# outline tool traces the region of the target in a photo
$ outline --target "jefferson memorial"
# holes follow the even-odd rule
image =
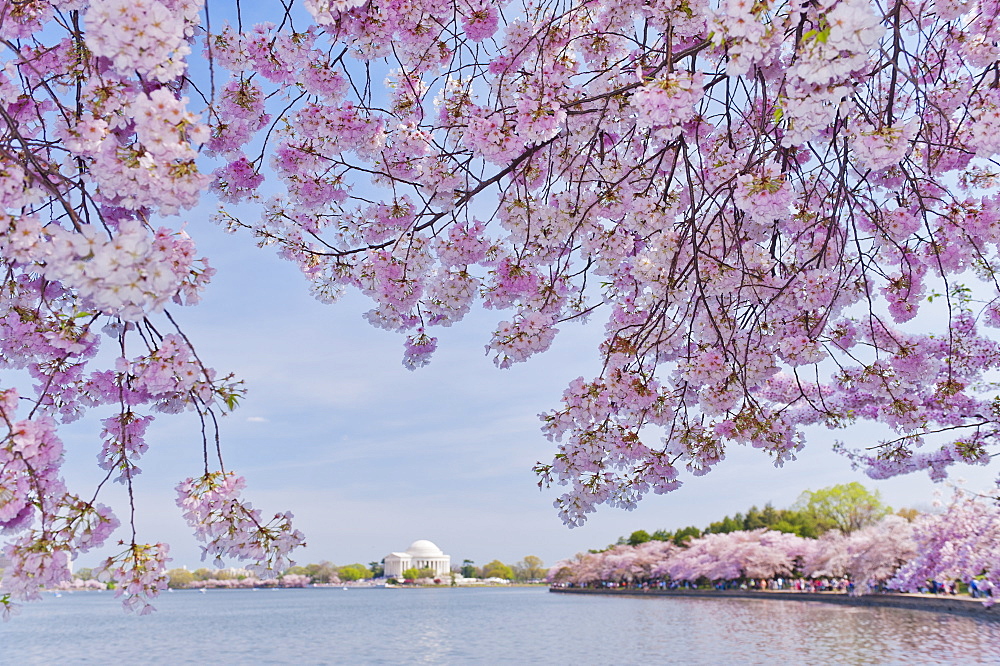
[[[450,573],[451,563],[451,557],[445,554],[433,543],[427,540],[417,540],[410,545],[405,552],[393,552],[384,557],[384,576],[389,577],[400,577],[403,571],[412,568],[432,568],[437,575]]]

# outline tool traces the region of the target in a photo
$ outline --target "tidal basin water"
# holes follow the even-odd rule
[[[742,599],[617,598],[553,594],[542,588],[432,589],[323,589],[182,591],[163,594],[152,617],[125,616],[110,593],[79,592],[48,595],[42,603],[27,605],[21,614],[0,626],[0,664],[327,664],[797,664],[967,664],[1000,662],[1000,623],[957,616],[883,608],[858,608],[807,602]]]

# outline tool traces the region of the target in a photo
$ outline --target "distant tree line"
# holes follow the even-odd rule
[[[292,566],[272,581],[260,581],[241,570],[200,568],[192,571],[184,568],[173,569],[168,572],[170,588],[179,589],[194,587],[204,587],[203,583],[209,582],[208,586],[233,587],[280,585],[286,580],[299,584],[337,584],[384,577],[383,562],[357,563],[338,566],[328,561],[323,562]],[[465,578],[498,578],[515,582],[543,581],[548,573],[542,560],[536,556],[530,555],[512,566],[495,559],[479,568],[473,561],[466,559],[461,567],[456,567],[454,573]],[[448,574],[442,576],[429,568],[411,568],[402,572],[399,582],[439,579],[443,582],[451,582]],[[91,571],[85,568],[76,575],[83,580],[91,577]],[[216,584],[220,581],[232,581],[232,583]]]
[[[519,562],[513,565],[506,564],[498,560],[494,560],[480,567],[475,566],[474,561],[466,559],[457,571],[465,578],[478,578],[482,579],[495,578],[517,582],[526,582],[539,581],[545,578],[547,571],[542,560],[538,557],[533,555],[527,555]]]
[[[274,579],[259,579],[242,569],[212,569],[203,567],[193,570],[178,568],[168,570],[169,588],[176,589],[211,587],[298,587],[311,584],[336,584],[384,577],[384,567],[382,562],[374,561],[367,564],[356,563],[338,566],[328,561],[292,566]],[[498,578],[515,582],[536,582],[545,580],[547,573],[542,560],[536,556],[530,555],[512,566],[495,559],[479,568],[473,561],[466,559],[461,567],[456,567],[454,573],[465,578]],[[411,568],[402,573],[400,582],[438,579],[444,582],[450,582],[448,574],[441,576],[429,568]],[[95,580],[94,571],[89,568],[80,568],[74,575],[74,579],[82,582]]]

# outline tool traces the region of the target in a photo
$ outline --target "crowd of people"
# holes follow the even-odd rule
[[[761,591],[787,591],[811,593],[839,593],[854,594],[857,587],[849,577],[795,578],[779,577],[774,579],[756,578],[713,581],[701,584],[697,582],[669,580],[635,581],[599,581],[582,584],[570,582],[553,582],[551,586],[564,588],[581,587],[598,589],[671,590]],[[986,599],[992,596],[991,590],[983,586],[983,581],[972,578],[965,582],[957,580],[944,582],[930,581],[917,591],[924,594],[953,595],[967,594],[975,599]],[[881,583],[867,587],[866,593],[892,593],[896,591]]]

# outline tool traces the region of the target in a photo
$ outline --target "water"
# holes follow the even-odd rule
[[[0,665],[141,663],[146,664],[600,664],[955,664],[1000,663],[1000,624],[965,617],[885,608],[857,608],[811,602],[744,599],[637,598],[552,594],[543,588],[431,589],[327,589],[179,591],[163,594],[152,617],[125,616],[109,593],[66,593],[26,607],[20,615],[0,626]]]

